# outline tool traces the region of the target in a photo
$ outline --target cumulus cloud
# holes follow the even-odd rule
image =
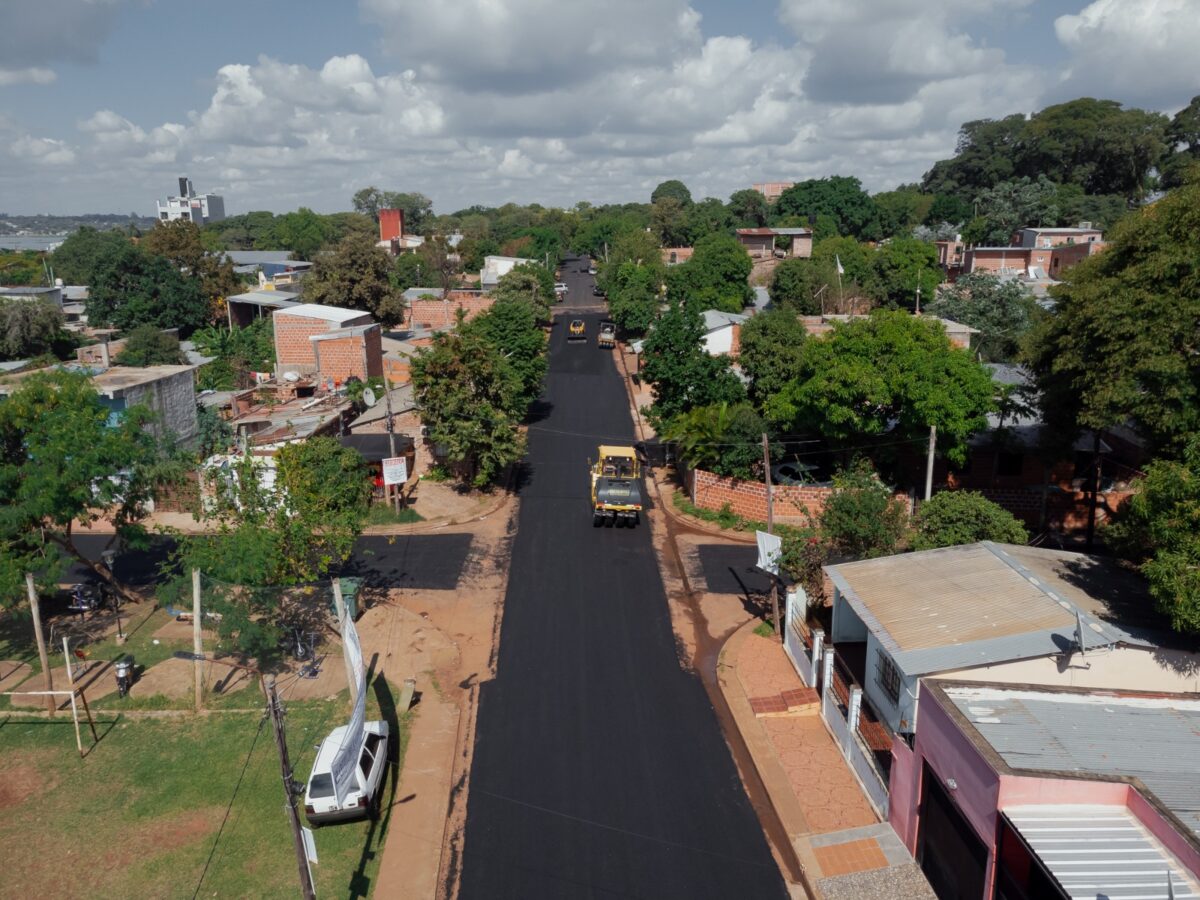
[[[17,160],[26,160],[40,166],[59,166],[73,164],[76,159],[75,151],[63,141],[46,138],[40,138],[25,134],[15,139],[9,144],[9,151]]]
[[[53,83],[56,79],[56,74],[53,70],[42,67],[28,67],[21,69],[6,69],[0,68],[0,87],[26,83],[43,85]]]
[[[123,7],[132,5],[132,0],[34,0],[30,2],[5,3],[2,26],[0,30],[0,58],[7,67],[35,67],[62,61],[91,64],[96,61],[98,49],[112,30]]]
[[[360,6],[368,20],[380,24],[384,34],[383,47],[430,79],[468,89],[508,94],[544,89],[545,84],[580,84],[606,69],[654,62],[700,44],[700,15],[683,0],[610,0],[601,9],[589,4],[554,0],[458,0],[452,3],[429,3],[422,0],[361,0]]]
[[[1056,36],[1071,57],[1055,94],[1062,99],[1085,95],[1118,99],[1133,105],[1143,104],[1166,110],[1184,106],[1200,89],[1196,56],[1200,43],[1200,16],[1193,0],[1140,0],[1136,4],[1114,0],[1094,0],[1077,14],[1060,16],[1054,23]]]

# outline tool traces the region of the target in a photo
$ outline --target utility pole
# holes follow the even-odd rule
[[[201,599],[201,570],[195,567],[192,571],[193,605],[193,648],[195,656],[194,667],[194,706],[197,713],[202,710],[203,690],[203,651],[201,618],[202,614]]]
[[[302,895],[306,900],[315,900],[315,890],[312,884],[307,855],[295,802],[295,788],[287,748],[282,714],[276,692],[274,676],[262,679],[262,686],[267,702],[277,748],[279,755],[286,802],[285,806],[292,832],[300,880]]]
[[[773,534],[773,489],[771,476],[768,434],[764,432],[762,438],[767,509],[767,534]],[[776,635],[782,643],[784,638],[780,622],[777,577],[771,573],[771,603],[773,622]]]
[[[936,446],[936,426],[931,424],[929,435],[924,499],[927,500],[931,499],[933,477],[934,461]]]
[[[1093,457],[1092,464],[1093,470],[1091,482],[1091,496],[1088,511],[1086,538],[1086,549],[1091,551],[1094,546],[1096,519],[1101,477],[1100,433],[1098,430],[1093,432]]]
[[[921,270],[919,269],[917,274],[916,291],[915,314],[919,316],[921,313],[920,307],[921,287],[920,279],[921,275]]]
[[[53,680],[41,624],[38,596],[32,573],[26,573],[26,581],[27,591],[32,613],[34,632],[44,679],[49,715],[54,717],[56,709],[56,701],[53,693]]]

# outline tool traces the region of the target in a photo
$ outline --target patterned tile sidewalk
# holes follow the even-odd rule
[[[721,665],[729,670],[719,681],[781,822],[792,841],[810,895],[825,898],[908,898],[930,900],[935,896],[890,825],[878,818],[819,714],[798,714],[795,710],[814,695],[803,684],[778,641],[753,634],[748,625],[730,639],[721,655]]]

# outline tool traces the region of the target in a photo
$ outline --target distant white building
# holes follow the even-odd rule
[[[500,256],[485,256],[484,266],[480,274],[480,287],[485,291],[495,287],[498,283],[501,277],[509,272],[518,265],[535,262],[535,260]]]
[[[157,201],[158,220],[166,222],[182,219],[192,221],[199,225],[223,220],[225,216],[223,197],[215,194],[196,194],[191,181],[185,175],[178,178],[180,195]]]

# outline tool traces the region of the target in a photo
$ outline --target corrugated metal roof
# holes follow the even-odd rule
[[[298,316],[345,324],[364,317],[370,318],[370,313],[362,310],[350,309],[320,304],[301,304],[276,311],[291,316]]]
[[[1075,900],[1167,900],[1169,876],[1175,899],[1200,898],[1200,889],[1180,863],[1143,827],[1126,807],[1101,805],[1010,806],[1002,812],[1068,895]]]
[[[1125,632],[1096,620],[1087,610],[1080,610],[1051,569],[1040,576],[1026,567],[1014,552],[1026,548],[983,542],[825,567],[836,588],[904,673],[912,675],[1052,654],[1073,649],[1077,610],[1086,625],[1088,646],[1108,645],[1121,640],[1137,641]]]
[[[1110,693],[1083,694],[954,685],[944,687],[947,696],[1008,765],[1017,769],[1115,777],[1137,777],[1200,841],[1200,778],[1197,774],[1197,762],[1200,758],[1200,701],[1179,697],[1151,698],[1114,695]]]

